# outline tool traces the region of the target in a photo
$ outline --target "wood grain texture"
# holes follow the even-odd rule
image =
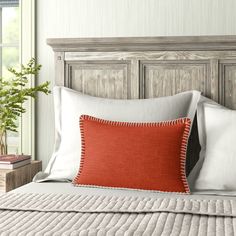
[[[42,170],[42,162],[40,161],[32,161],[31,164],[26,165],[22,167],[12,170],[8,170],[0,169],[0,193],[4,193],[31,182],[36,173],[37,173]]]
[[[65,86],[65,79],[64,81],[65,73],[64,57],[65,53],[63,52],[58,52],[54,54],[55,68],[56,75],[55,79],[55,83],[59,86]]]
[[[91,95],[101,97],[105,97],[121,99],[126,99],[131,97],[130,82],[129,78],[130,76],[130,67],[129,62],[121,61],[104,61],[106,62],[101,61],[84,62],[68,64],[67,73],[68,82],[67,86],[78,91]]]
[[[219,70],[220,72],[219,77],[220,75],[219,85],[221,89],[220,90],[220,103],[232,109],[236,109],[236,60],[223,60],[219,62]]]
[[[126,51],[105,52],[96,52],[92,51],[86,52],[65,52],[65,61],[74,61],[85,60],[89,61],[94,60],[130,60],[134,59],[139,60],[214,60],[215,58],[220,59],[227,59],[231,60],[236,59],[236,55],[234,50],[232,51],[206,51],[207,50],[199,51],[192,51],[191,49],[187,51],[136,51],[138,52]],[[132,38],[129,39],[132,41]]]
[[[180,36],[158,37],[134,37],[130,38],[126,37],[121,37],[113,38],[115,37],[105,38],[62,38],[64,39],[57,38],[53,38],[47,39],[47,44],[51,46],[54,51],[72,52],[81,51],[79,52],[88,51],[96,51],[98,52],[111,51],[173,51],[197,50],[198,51],[202,50],[215,51],[224,51],[236,49],[236,36]]]
[[[141,61],[141,70],[142,72],[141,79],[144,80],[143,92],[142,97],[145,98],[159,97],[166,96],[170,96],[180,92],[191,90],[195,89],[196,90],[202,91],[203,94],[209,96],[207,89],[208,88],[207,84],[209,84],[208,77],[209,79],[208,70],[209,65],[208,62],[200,61],[195,61],[190,61],[155,61]]]

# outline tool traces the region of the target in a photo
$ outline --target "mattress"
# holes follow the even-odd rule
[[[221,196],[194,194],[191,195],[145,191],[113,189],[97,188],[75,187],[70,183],[49,183],[31,183],[8,193],[0,195],[0,235],[61,235],[66,236],[73,235],[112,236],[116,235],[121,236],[139,236],[143,235],[150,236],[163,235],[167,236],[172,235],[217,235],[221,236],[226,235],[236,235],[236,196]]]
[[[134,190],[128,189],[117,189],[105,188],[83,187],[74,187],[71,183],[65,182],[44,182],[40,183],[32,182],[10,192],[17,193],[36,193],[41,194],[46,193],[46,194],[50,193],[55,194],[62,194],[93,195],[116,196],[126,196],[157,197],[163,194],[157,191]],[[236,198],[236,191],[203,191],[201,192],[194,192],[190,195],[192,199],[193,198],[197,198],[199,197],[204,198],[208,198],[212,199],[225,197],[232,198]],[[173,193],[166,193],[163,195],[173,195]]]
[[[112,236],[116,235],[121,236],[139,236],[143,235],[150,236],[163,235],[167,236],[172,235],[217,235],[221,236],[226,235],[236,235],[236,196],[220,196],[201,194],[193,194],[189,195],[172,193],[164,193],[149,191],[84,187],[75,187],[70,183],[43,182],[45,183],[30,183],[6,194],[0,195],[0,235],[61,235],[65,236],[73,235]]]

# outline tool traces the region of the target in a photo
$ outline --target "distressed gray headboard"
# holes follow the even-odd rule
[[[134,98],[146,98],[172,95],[182,91],[195,89],[201,91],[206,96],[230,108],[236,109],[236,36],[193,36],[189,37],[153,37],[109,38],[98,38],[48,39],[47,42],[53,49],[55,53],[55,71],[56,76],[55,80],[57,85],[66,86],[90,95],[103,97],[127,99]],[[196,119],[194,123],[194,128],[190,138],[191,145],[188,150],[187,168],[187,174],[195,164],[198,158],[198,153],[200,149],[197,139]]]

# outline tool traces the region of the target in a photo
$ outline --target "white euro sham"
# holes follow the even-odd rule
[[[203,111],[205,135],[205,153],[201,168],[194,184],[193,189],[199,191],[205,190],[230,191],[236,191],[236,146],[235,142],[236,138],[236,111],[228,109],[219,105],[215,105],[207,103],[203,104]]]
[[[63,87],[55,87],[53,91],[54,99],[55,121],[56,136],[55,145],[55,150],[44,173],[39,173],[33,180],[37,182],[50,180],[63,181],[71,181],[77,173],[80,164],[81,146],[81,142],[79,120],[81,115],[84,114],[107,120],[133,122],[154,122],[177,119],[183,117],[188,117],[193,120],[199,99],[200,99],[200,92],[196,91],[188,91],[172,96],[147,99],[132,99],[128,100],[118,99],[111,99],[95,97],[83,94],[73,90]]]

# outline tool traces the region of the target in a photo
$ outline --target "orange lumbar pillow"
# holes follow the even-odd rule
[[[183,118],[172,121],[168,121],[153,123],[133,123],[108,121],[85,115],[81,115],[80,122],[82,141],[82,157],[79,172],[73,182],[76,185],[98,186],[116,188],[127,188],[147,190],[152,190],[168,192],[174,192],[189,193],[189,189],[186,178],[185,171],[185,159],[190,126],[191,122],[189,118]]]

